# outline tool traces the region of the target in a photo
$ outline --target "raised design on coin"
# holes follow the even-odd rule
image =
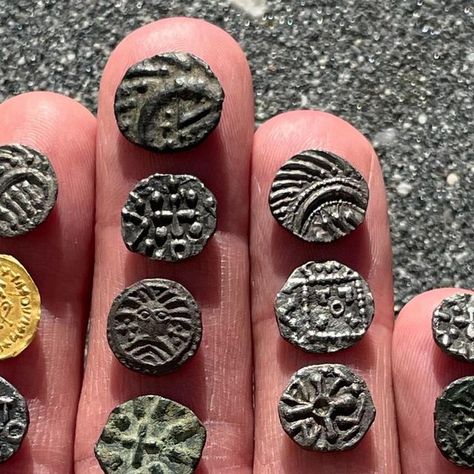
[[[29,414],[27,404],[24,398],[13,385],[0,376],[0,463],[5,462],[18,451],[27,432],[29,424]]]
[[[48,216],[55,204],[57,196],[57,179],[53,168],[48,158],[39,152],[27,146],[16,144],[0,145],[0,237],[13,237],[25,234],[40,225]]]
[[[109,345],[120,362],[130,369],[143,373],[161,375],[176,370],[196,353],[201,340],[202,328],[200,310],[195,300],[189,291],[177,282],[165,279],[144,279],[130,286],[117,296],[113,303],[108,317],[107,334]]]
[[[458,293],[446,298],[438,305],[433,314],[432,323],[432,329],[434,340],[441,349],[448,354],[457,358],[469,361],[474,363],[474,295],[466,293]]]
[[[304,367],[294,374],[282,395],[278,407],[280,420],[283,428],[292,440],[305,449],[316,451],[341,451],[351,449],[359,443],[366,433],[374,420],[376,412],[370,393],[364,380],[347,367],[339,364],[322,364]]]
[[[441,453],[449,460],[455,464],[463,467],[474,468],[474,376],[468,376],[454,381],[446,387],[436,401],[434,416],[434,431],[436,443]]]
[[[164,152],[178,151],[188,149],[200,143],[214,130],[220,119],[224,93],[217,78],[205,62],[192,54],[183,52],[168,52],[148,58],[132,66],[126,73],[116,93],[115,100],[115,114],[118,126],[123,135],[131,142],[153,151]]]
[[[283,338],[292,344],[306,351],[316,353],[334,352],[351,346],[362,338],[372,322],[374,311],[373,299],[367,283],[357,272],[336,261],[316,262],[310,261],[294,270],[277,296],[275,302],[275,312],[280,333]]]
[[[130,193],[122,212],[122,236],[128,249],[154,259],[169,261],[179,261],[196,255],[200,253],[215,230],[217,206],[215,197],[204,185],[200,180],[195,177],[188,175],[154,174],[138,183]]]
[[[24,267],[12,256],[0,254],[0,360],[6,359],[17,356],[30,344],[36,332],[41,314],[41,304],[39,292],[33,280]]]
[[[105,474],[159,473],[188,474],[193,473],[199,462],[206,439],[206,430],[195,414],[188,408],[178,403],[159,396],[148,395],[135,398],[116,407],[111,413],[95,447],[95,454]]]
[[[295,235],[309,242],[331,242],[348,234],[363,222],[368,203],[369,193],[367,183],[359,172],[346,161],[335,154],[319,150],[306,150],[290,158],[278,171],[272,184],[269,196],[269,203],[272,214],[281,225]]]

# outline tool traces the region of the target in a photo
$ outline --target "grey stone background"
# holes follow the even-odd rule
[[[47,89],[67,94],[95,110],[99,77],[109,54],[124,35],[143,24],[166,16],[183,15],[204,18],[223,27],[239,41],[248,56],[254,76],[257,123],[282,111],[298,108],[319,108],[339,115],[353,123],[373,141],[382,161],[389,195],[396,285],[396,309],[417,293],[434,287],[451,285],[474,287],[473,217],[474,129],[474,5],[471,0],[231,0],[227,1],[145,0],[0,0],[0,100],[28,90]]]

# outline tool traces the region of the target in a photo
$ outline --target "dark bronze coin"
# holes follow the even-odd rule
[[[114,299],[108,318],[107,335],[110,348],[121,363],[132,370],[147,374],[160,375],[176,370],[194,355],[200,343],[202,331],[200,310],[195,300],[188,290],[178,283],[167,279],[144,279],[127,288]]]
[[[363,222],[368,203],[369,193],[367,183],[359,172],[346,161],[335,154],[318,150],[307,150],[289,159],[277,173],[273,182],[269,197],[270,208],[276,220],[285,228],[297,236],[309,242],[331,242],[348,234]]]
[[[0,377],[0,463],[6,461],[18,451],[27,432],[29,424],[29,414],[27,404],[24,398],[12,384]]]
[[[193,473],[199,462],[206,440],[206,432],[205,428],[197,417],[190,409],[176,402],[159,396],[148,395],[138,397],[117,406],[111,413],[95,447],[95,454],[103,471],[108,474],[143,474],[150,473],[189,474]]]
[[[466,293],[459,293],[446,298],[438,306],[433,313],[432,324],[432,329],[434,340],[441,349],[448,354],[457,358],[469,361],[474,363],[474,295]]]
[[[188,149],[200,143],[214,130],[220,119],[224,94],[218,80],[205,62],[192,54],[183,52],[167,52],[144,60],[132,66],[126,73],[116,93],[115,100],[115,114],[119,129],[129,141],[153,151],[170,152]]]
[[[435,440],[438,447],[441,452],[447,459],[455,464],[463,467],[474,468],[474,376],[468,376],[454,381],[446,387],[440,396],[436,400],[434,416],[434,424]]]
[[[294,270],[277,296],[275,302],[275,312],[280,333],[283,338],[292,344],[308,352],[317,353],[334,352],[349,347],[362,338],[372,322],[374,311],[373,299],[367,283],[357,272],[335,261],[317,262],[310,261]]]
[[[0,237],[14,237],[27,233],[41,224],[48,216],[55,204],[57,196],[57,179],[53,168],[48,158],[39,152],[27,146],[16,144],[0,145]]]
[[[364,380],[347,367],[339,364],[322,364],[305,367],[297,371],[292,377],[281,397],[278,408],[280,420],[283,428],[293,441],[305,449],[316,451],[343,451],[355,447],[365,435],[374,420],[376,412],[371,395]]]
[[[154,259],[176,262],[196,255],[201,252],[208,240],[214,232],[216,227],[216,209],[217,205],[215,197],[203,184],[199,179],[188,175],[155,174],[139,182],[131,192],[122,211],[122,236],[128,249]]]

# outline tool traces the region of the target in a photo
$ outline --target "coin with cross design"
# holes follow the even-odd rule
[[[95,454],[105,474],[134,474],[157,473],[192,474],[199,462],[206,439],[206,430],[195,414],[188,408],[174,401],[155,395],[145,395],[128,401],[114,408],[110,415],[95,447]]]
[[[198,178],[188,175],[154,174],[139,182],[130,193],[122,212],[122,236],[128,249],[154,259],[176,262],[196,255],[201,252],[216,228],[216,210],[217,204],[214,196]]]

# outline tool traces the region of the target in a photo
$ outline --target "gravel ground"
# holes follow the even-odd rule
[[[68,94],[95,111],[99,78],[109,53],[125,34],[145,23],[167,16],[180,15],[201,17],[221,26],[236,38],[247,53],[254,75],[258,124],[281,111],[297,108],[317,108],[338,114],[360,128],[374,143],[382,161],[390,200],[397,310],[415,294],[434,287],[451,285],[474,287],[473,217],[474,165],[474,86],[474,7],[470,0],[379,0],[245,0],[221,1],[151,0],[147,1],[107,0],[0,0],[0,100],[31,89],[48,89]]]

